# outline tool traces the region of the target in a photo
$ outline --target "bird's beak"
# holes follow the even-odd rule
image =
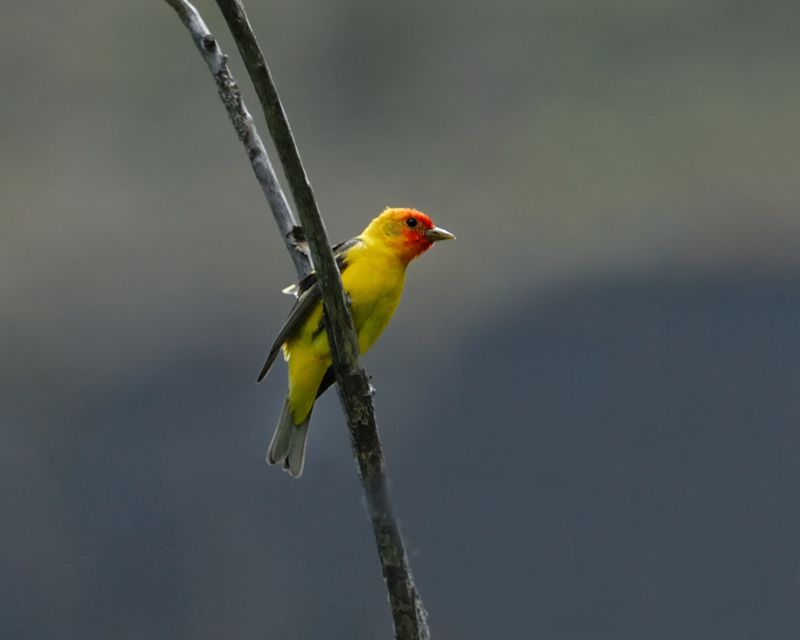
[[[449,239],[455,239],[455,236],[449,232],[441,228],[435,227],[425,231],[424,234],[427,238],[434,242],[437,241]]]

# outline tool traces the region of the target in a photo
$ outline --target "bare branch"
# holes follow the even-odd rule
[[[317,270],[326,317],[326,325],[340,399],[347,417],[353,451],[357,461],[384,575],[388,588],[397,639],[429,639],[426,613],[413,581],[389,494],[388,483],[372,400],[373,390],[361,362],[357,339],[341,280],[311,186],[307,178],[285,114],[265,60],[248,20],[242,3],[238,0],[216,0],[227,22],[261,102],[267,123],[289,183]]]
[[[429,640],[427,615],[413,581],[389,494],[388,484],[372,399],[374,392],[360,360],[357,338],[339,273],[316,202],[271,76],[241,3],[237,0],[217,0],[239,49],[256,90],[294,198],[317,272],[325,311],[326,326],[340,399],[346,414],[353,449],[365,494],[384,577],[388,588],[397,640]],[[215,41],[192,6],[183,0],[166,0],[179,13],[217,81],[223,101],[239,133],[240,120],[247,124],[246,134],[238,133],[247,147],[249,140],[256,140],[263,151],[257,135]],[[277,213],[266,187],[265,192],[294,260],[297,249],[286,230],[286,215]],[[233,87],[234,104],[242,107],[232,112],[229,87]],[[275,187],[279,190],[270,166],[265,160]],[[299,276],[306,274],[295,261]],[[228,79],[223,82],[218,75],[223,72]],[[248,146],[248,156],[253,157]]]
[[[244,103],[237,85],[227,66],[227,56],[221,52],[214,36],[210,33],[196,9],[185,0],[165,0],[177,12],[207,64],[216,82],[219,94],[240,140],[244,145],[257,179],[263,190],[300,278],[311,272],[312,268],[307,245],[301,229],[297,224],[282,190],[251,116]]]

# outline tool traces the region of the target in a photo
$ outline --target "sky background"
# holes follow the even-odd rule
[[[800,463],[800,5],[793,0],[390,2],[252,2],[246,7],[272,70],[333,243],[355,235],[386,206],[415,206],[457,236],[411,265],[401,308],[367,358],[395,501],[434,638],[795,638],[800,632]],[[305,475],[297,482],[263,461],[286,388],[282,366],[256,387],[255,378],[292,302],[279,291],[294,280],[294,269],[204,63],[174,12],[164,2],[5,0],[0,15],[0,631],[13,638],[389,638],[390,617],[338,399],[329,392],[314,410]],[[215,2],[196,4],[224,50],[264,139],[258,105]]]

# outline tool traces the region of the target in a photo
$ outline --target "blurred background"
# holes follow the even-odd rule
[[[500,638],[796,638],[800,632],[800,68],[800,5],[794,0],[388,2],[271,0],[248,5],[334,242],[356,235],[384,206],[414,206],[457,235],[413,264],[396,318],[368,357],[396,506],[436,640]],[[0,10],[0,637],[40,639],[389,638],[392,623],[337,396],[328,393],[314,410],[305,475],[298,482],[263,461],[286,389],[282,365],[259,387],[254,379],[293,301],[279,290],[294,280],[293,268],[204,63],[174,12],[163,2],[4,0]],[[227,54],[264,138],[267,134],[241,63],[213,1],[197,4]]]

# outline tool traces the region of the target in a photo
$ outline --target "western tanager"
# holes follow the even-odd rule
[[[427,215],[413,209],[387,208],[357,237],[333,247],[345,290],[351,302],[350,307],[361,353],[365,353],[374,343],[391,319],[401,296],[408,264],[431,247],[435,241],[455,238],[452,234],[435,226]],[[265,364],[258,378],[259,382],[267,375],[280,350],[288,364],[288,392],[283,410],[267,453],[267,461],[271,464],[281,463],[291,476],[299,477],[303,469],[309,420],[315,400],[335,382],[327,337],[324,325],[322,304],[316,274],[312,273],[287,292],[294,292],[298,298],[271,349]]]

